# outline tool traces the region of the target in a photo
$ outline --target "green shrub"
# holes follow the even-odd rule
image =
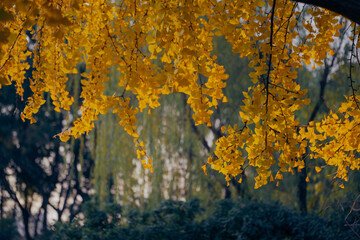
[[[19,239],[19,233],[18,233],[14,218],[2,218],[4,219],[0,219],[0,239],[12,240]]]
[[[186,202],[166,200],[157,208],[149,211],[141,212],[137,209],[130,209],[125,215],[122,211],[121,207],[117,205],[110,205],[105,210],[99,209],[95,204],[87,203],[83,209],[84,217],[81,221],[77,219],[70,223],[59,223],[54,226],[53,240],[102,240],[133,239],[154,240],[207,239],[251,240],[258,239],[309,239],[313,240],[332,239],[354,239],[356,235],[349,227],[344,225],[345,211],[340,212],[335,209],[329,216],[321,217],[312,213],[303,216],[279,203],[272,203],[268,204],[254,201],[240,202],[235,202],[231,200],[222,200],[218,202],[212,215],[206,219],[198,220],[203,210],[200,206],[199,200],[195,199]],[[349,217],[349,221],[356,221],[359,217],[356,213]]]

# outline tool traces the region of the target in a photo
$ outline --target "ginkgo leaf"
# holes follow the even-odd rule
[[[274,180],[274,179],[272,175],[270,175],[270,180],[268,181],[273,182]]]
[[[225,133],[226,129],[226,127],[224,126],[221,127],[221,132],[224,133]]]
[[[156,44],[152,44],[148,46],[148,48],[150,52],[150,53],[154,54],[154,52],[157,48],[157,45]]]
[[[60,134],[59,137],[61,141],[66,142],[70,139],[70,136],[66,134]]]
[[[335,54],[336,52],[335,51],[331,49],[328,53],[329,56],[331,56]]]
[[[311,59],[309,58],[305,58],[303,59],[305,64],[308,65],[312,64],[311,63]]]
[[[207,175],[207,172],[206,165],[204,165],[201,167],[203,170],[205,175]]]
[[[3,85],[11,85],[11,81],[8,81],[10,80],[6,77],[1,77],[0,75],[0,86]]]

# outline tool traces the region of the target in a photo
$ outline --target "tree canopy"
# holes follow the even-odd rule
[[[233,52],[249,59],[249,66],[254,69],[250,74],[252,85],[243,94],[244,100],[239,109],[238,124],[221,127],[222,135],[216,143],[216,149],[203,167],[206,174],[207,165],[225,175],[226,182],[236,177],[239,182],[245,168],[249,166],[256,168],[256,188],[269,182],[282,180],[284,172],[301,171],[305,166],[305,158],[322,159],[323,164],[315,167],[318,172],[326,165],[336,166],[336,178],[347,180],[349,170],[359,169],[360,133],[360,120],[359,99],[352,74],[353,62],[357,60],[360,29],[356,24],[345,20],[338,15],[325,9],[301,4],[287,0],[212,1],[198,0],[193,1],[181,0],[158,1],[148,0],[93,1],[65,0],[61,1],[33,0],[5,0],[0,3],[0,85],[15,84],[18,96],[22,96],[26,70],[30,67],[27,58],[32,57],[34,70],[30,83],[32,94],[26,101],[27,105],[22,113],[22,119],[36,122],[36,113],[46,101],[44,93],[48,93],[56,111],[69,111],[75,99],[68,84],[70,74],[77,73],[76,64],[85,62],[86,70],[82,75],[80,98],[80,118],[72,120],[71,126],[57,135],[65,142],[71,136],[78,137],[92,130],[99,115],[110,112],[119,116],[119,123],[133,139],[137,154],[145,169],[153,171],[152,160],[146,150],[148,145],[142,141],[136,128],[137,113],[158,107],[161,95],[181,93],[187,96],[187,104],[191,107],[195,124],[212,125],[211,116],[221,101],[228,102],[223,90],[226,86],[226,69],[216,61],[217,57],[213,52],[214,36],[224,36],[231,45]],[[334,43],[340,36],[346,36],[351,49],[349,58],[350,70],[348,75],[351,92],[339,108],[334,109],[321,121],[301,124],[294,114],[310,101],[305,96],[307,90],[302,87],[298,78],[298,70],[303,68],[304,64],[316,68],[325,65],[327,55],[342,54],[341,49],[334,51]],[[119,75],[116,88],[107,90],[106,85],[111,71],[117,71]],[[25,32],[31,32],[31,40]],[[277,170],[270,169],[275,164]]]

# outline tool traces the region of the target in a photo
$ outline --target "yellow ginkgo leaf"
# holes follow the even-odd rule
[[[333,55],[336,53],[335,51],[331,49],[328,53],[328,55],[332,56]]]
[[[0,88],[2,84],[3,85],[10,85],[11,84],[11,80],[10,82],[9,79],[6,77],[0,77]]]
[[[205,175],[207,175],[207,173],[206,164],[201,167],[203,170]]]

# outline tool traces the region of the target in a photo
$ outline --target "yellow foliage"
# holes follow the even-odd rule
[[[303,18],[304,13],[296,3],[289,0],[255,0],[187,1],[183,0],[155,1],[150,0],[138,1],[87,1],[62,0],[60,5],[57,1],[38,0],[16,1],[5,0],[0,5],[0,86],[12,83],[16,86],[18,95],[23,96],[23,85],[28,64],[26,60],[30,55],[34,56],[34,70],[30,85],[32,94],[21,117],[35,123],[34,115],[45,102],[43,93],[48,93],[56,111],[68,111],[75,100],[66,88],[68,80],[67,74],[76,72],[75,68],[77,63],[85,60],[87,72],[82,75],[81,104],[81,116],[74,121],[71,128],[59,134],[60,140],[67,141],[70,136],[77,137],[92,130],[99,114],[111,112],[119,116],[119,123],[133,139],[144,168],[153,171],[150,159],[136,129],[136,114],[146,108],[157,108],[161,95],[180,92],[188,96],[188,103],[194,112],[193,117],[196,125],[203,124],[211,125],[210,118],[219,101],[228,102],[222,90],[226,85],[227,74],[223,66],[216,62],[216,56],[212,55],[214,35],[223,36],[231,43],[233,51],[250,60],[249,66],[255,70],[249,75],[253,84],[244,95],[244,103],[241,107],[239,128],[235,126],[221,127],[221,131],[227,134],[217,140],[215,152],[208,160],[207,165],[225,175],[226,182],[243,173],[244,164],[257,168],[256,188],[271,181],[284,179],[280,172],[293,172],[294,167],[300,170],[304,167],[303,157],[307,146],[312,150],[311,157],[324,159],[326,163],[337,167],[337,177],[346,181],[348,169],[359,169],[360,163],[356,156],[360,150],[360,114],[355,95],[351,97],[339,108],[342,118],[333,113],[320,122],[304,127],[295,118],[294,113],[310,100],[304,98],[306,92],[297,82],[297,70],[304,64],[322,65],[326,56],[336,54],[330,47],[334,37],[338,37],[343,24],[334,14],[326,10],[314,7],[308,9],[309,18]],[[107,96],[105,83],[109,80],[109,70],[115,66],[120,73],[118,84],[122,90]],[[27,49],[26,30],[32,31],[38,44],[32,49]],[[273,179],[270,169],[276,162],[280,170]],[[301,40],[298,30],[300,24],[308,34]]]

